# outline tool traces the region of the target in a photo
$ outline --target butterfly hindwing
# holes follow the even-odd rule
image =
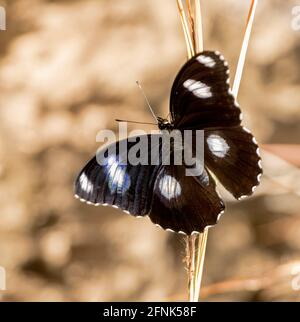
[[[183,165],[171,165],[162,167],[159,172],[155,183],[154,190],[153,201],[150,216],[151,221],[165,229],[169,229],[176,232],[182,232],[189,235],[195,232],[202,232],[208,226],[215,225],[224,209],[224,205],[216,191],[216,186],[214,180],[205,168],[200,176],[196,177],[186,175],[186,167]]]
[[[259,155],[259,148],[252,134],[246,129],[240,126],[234,127],[216,129],[211,129],[205,130],[205,151],[204,153],[206,166],[214,173],[222,185],[237,199],[242,197],[251,195],[254,191],[255,187],[259,185],[261,173],[262,175],[261,159]]]

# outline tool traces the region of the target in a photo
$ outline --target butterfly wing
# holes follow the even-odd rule
[[[99,164],[96,157],[89,162],[80,173],[76,181],[75,190],[76,196],[82,200],[92,204],[101,204],[115,206],[136,216],[144,216],[148,214],[154,223],[164,228],[190,235],[194,232],[201,232],[208,226],[215,225],[225,206],[217,193],[215,183],[207,168],[214,172],[223,185],[237,198],[250,194],[258,183],[261,172],[260,159],[257,153],[258,148],[252,135],[240,126],[241,112],[230,90],[228,65],[219,53],[206,51],[194,57],[186,63],[179,73],[174,82],[171,94],[170,107],[172,122],[175,129],[183,130],[190,129],[205,129],[205,168],[200,176],[186,176],[186,165],[161,165],[162,150],[160,145],[158,152],[159,161],[155,165],[126,163],[128,152],[135,143],[127,139],[116,143],[116,152],[109,155],[107,164]],[[126,141],[128,148],[125,152],[121,151],[120,146]],[[148,149],[148,156],[153,157],[153,151]],[[152,136],[147,135],[148,147]]]
[[[204,154],[206,166],[214,173],[222,185],[237,199],[251,195],[260,182],[260,178],[262,174],[261,159],[259,155],[259,148],[252,134],[246,129],[240,126],[233,127],[218,129],[211,129],[205,130],[205,149]]]
[[[241,111],[230,89],[228,65],[225,61],[223,56],[216,52],[205,51],[194,57],[185,64],[179,73],[174,82],[171,94],[170,107],[174,127],[183,130],[188,129],[199,130],[203,129],[205,134],[205,150],[204,154],[205,164],[216,176],[223,186],[236,198],[251,195],[258,184],[262,172],[257,144],[251,133],[241,126]],[[193,149],[195,154],[195,145]]]
[[[224,208],[224,204],[217,194],[214,181],[206,169],[199,177],[186,176],[186,165],[161,165],[162,150],[160,141],[158,152],[153,152],[153,149],[149,148],[149,158],[156,161],[156,165],[145,165],[139,164],[133,165],[126,161],[130,150],[136,143],[123,140],[115,144],[116,153],[110,153],[106,163],[102,166],[95,157],[83,168],[76,180],[75,191],[77,198],[90,204],[99,205],[112,205],[135,216],[142,216],[149,215],[152,222],[166,229],[187,234],[203,231],[205,227],[216,223]],[[120,148],[123,141],[127,142],[127,150],[123,153]],[[147,135],[147,139],[150,148],[150,142],[153,135]],[[106,148],[101,153],[105,153],[110,149]]]
[[[152,222],[164,228],[177,232],[181,232],[190,235],[194,232],[202,232],[208,226],[215,225],[224,210],[224,205],[216,191],[216,184],[206,168],[199,177],[186,176],[186,167],[183,165],[171,165],[169,166],[163,166],[160,170],[157,177],[154,188],[153,201],[151,211],[149,216]]]
[[[98,163],[99,158],[95,157],[83,168],[76,180],[75,185],[75,193],[76,197],[90,204],[99,205],[110,205],[119,208],[136,216],[144,216],[149,213],[152,199],[153,188],[158,171],[160,167],[158,159],[156,165],[143,165],[141,164],[133,165],[128,162],[128,151],[136,144],[135,140],[127,139],[120,141],[101,150],[103,156],[107,155],[107,161]],[[143,138],[150,150],[151,135],[139,137],[138,140]],[[126,141],[127,149],[123,150],[124,143]],[[154,152],[148,154],[154,159]],[[116,151],[113,153],[107,151],[109,151]],[[155,154],[159,153],[159,149]]]
[[[241,112],[235,99],[230,90],[228,65],[225,61],[223,56],[219,52],[204,51],[191,59],[182,67],[175,80],[171,91],[170,106],[171,117],[175,128],[180,129],[187,129],[191,128],[200,129],[212,127],[221,127],[236,126],[240,124]]]

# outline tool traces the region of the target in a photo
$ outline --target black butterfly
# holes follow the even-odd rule
[[[185,175],[186,165],[180,165],[123,165],[121,161],[126,157],[120,153],[120,142],[116,142],[116,152],[105,166],[99,165],[95,156],[83,169],[76,180],[75,189],[76,197],[90,204],[99,205],[110,205],[118,208],[137,217],[148,215],[153,222],[165,229],[190,235],[194,232],[201,232],[208,226],[216,224],[225,207],[216,190],[216,184],[211,174],[212,172],[224,187],[237,199],[251,195],[259,183],[262,170],[258,146],[250,131],[241,126],[241,111],[230,89],[228,64],[219,52],[204,51],[191,59],[182,67],[175,80],[171,91],[170,106],[171,121],[158,118],[159,129],[195,130],[204,130],[205,138],[204,170],[201,175],[192,177]],[[127,141],[129,150],[134,143]],[[153,135],[148,135],[146,139],[151,140]]]

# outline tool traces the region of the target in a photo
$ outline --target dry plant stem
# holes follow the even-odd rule
[[[188,277],[188,300],[190,300],[191,292],[191,284],[190,286],[191,281],[190,277],[191,263],[191,254],[190,249],[189,236],[187,236],[186,239],[186,256],[185,260],[186,266]]]
[[[194,30],[195,36],[196,51],[198,53],[203,51],[204,50],[203,31],[202,19],[201,6],[200,0],[195,0],[195,32]]]
[[[241,81],[245,62],[250,38],[253,24],[257,5],[258,0],[252,0],[250,9],[247,21],[245,34],[241,50],[239,59],[236,73],[233,88],[233,95],[237,98]]]
[[[195,278],[194,298],[194,302],[198,302],[199,301],[201,286],[203,273],[205,256],[208,237],[208,228],[204,230],[204,233],[200,234],[198,238],[198,247],[196,255],[197,260]]]
[[[188,279],[189,283],[189,301],[192,302],[194,301],[194,295],[195,289],[194,291],[195,283],[195,248],[196,236],[194,235],[193,235],[186,237],[188,238],[189,256],[190,257],[189,264],[190,264],[189,269],[189,275]]]
[[[196,252],[194,252],[196,241],[192,236],[188,237],[190,262],[189,273],[189,293],[190,301],[198,301],[199,299],[202,279],[205,255],[208,235],[208,229],[206,229],[203,234],[200,234],[198,238],[198,246]],[[203,51],[203,39],[202,20],[200,0],[195,0],[195,13],[193,23],[190,27],[195,29],[191,31],[195,38],[194,44],[191,40],[191,35],[188,28],[182,3],[181,1],[177,0],[183,28],[186,40],[189,59],[196,53]],[[249,42],[253,24],[257,4],[257,0],[252,0],[247,22],[246,30],[241,51],[232,93],[237,97],[242,76]],[[191,9],[191,5],[189,0],[188,4],[189,12]],[[189,17],[192,17],[191,12]]]
[[[238,95],[240,84],[242,78],[243,70],[246,58],[248,46],[251,34],[256,9],[257,5],[257,0],[252,0],[247,20],[246,30],[241,51],[239,60],[235,79],[233,89],[233,94],[237,97]],[[198,245],[196,277],[195,279],[196,281],[194,298],[194,302],[199,300],[203,271],[206,246],[208,235],[208,230],[205,230],[204,234],[200,235]],[[198,26],[197,21],[199,19],[201,19],[200,3],[199,2],[198,14],[200,18],[196,19],[196,26]],[[196,0],[196,10],[198,1]],[[203,43],[203,38],[199,40]],[[199,39],[199,34],[197,38]],[[197,11],[196,16],[197,18]]]
[[[192,43],[194,50],[196,47],[196,43],[195,26],[195,22],[194,17],[193,10],[191,2],[191,0],[186,0],[188,11],[189,23],[190,27],[190,31],[192,39]]]
[[[195,239],[191,236],[187,236],[186,243],[186,258],[188,274],[188,291],[189,301],[193,302],[194,294],[194,274],[195,252]],[[187,22],[186,17],[183,6],[181,0],[177,0],[177,3],[182,26],[184,32],[187,50],[188,58],[189,59],[193,57],[195,52],[192,43],[189,28]]]
[[[291,280],[297,273],[300,266],[300,261],[290,261],[288,262],[277,266],[270,270],[269,269],[263,273],[258,276],[254,276],[249,278],[243,279],[237,279],[227,280],[213,284],[207,286],[202,288],[202,295],[206,298],[209,296],[213,296],[222,294],[238,292],[257,292],[276,287],[283,283],[287,286],[289,290],[292,290],[290,286]],[[177,294],[169,298],[165,301],[176,301],[183,296],[181,294]],[[285,284],[288,283],[289,285]]]
[[[188,57],[189,59],[193,57],[195,53],[191,36],[189,29],[187,19],[184,10],[183,5],[181,0],[177,0],[177,3],[180,16],[183,29],[187,47]]]
[[[195,281],[194,292],[194,296],[193,301],[196,302],[199,300],[201,285],[203,273],[204,264],[206,249],[208,234],[208,228],[203,233],[198,236],[198,246],[196,250],[195,257],[196,264],[195,271],[195,276],[194,283]],[[197,53],[204,51],[203,35],[202,14],[201,9],[201,5],[200,0],[195,0],[195,32],[194,30],[195,38],[195,46],[196,44],[195,51]]]
[[[188,278],[189,298],[190,302],[198,301],[200,290],[203,270],[207,237],[208,232],[206,230],[205,233],[201,234],[197,237],[194,235],[187,237],[187,252],[188,274]],[[197,51],[197,53],[203,51],[203,45],[202,24],[200,0],[195,0],[194,6],[195,12],[193,15],[191,2],[187,0],[187,5],[189,13],[190,25],[190,30],[188,27],[184,9],[181,1],[177,0],[178,7],[185,36],[188,54],[188,58],[193,57]],[[196,251],[196,240],[198,239],[198,246]],[[193,36],[193,40],[192,40],[191,33]]]
[[[191,236],[187,236],[186,239],[186,263],[188,275],[188,301],[191,301],[191,299],[193,296],[193,282],[192,284],[193,276],[193,266],[192,259],[194,255],[194,251],[193,238],[192,240]]]

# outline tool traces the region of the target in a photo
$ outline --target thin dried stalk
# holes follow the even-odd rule
[[[191,284],[190,286],[191,280],[191,273],[190,275],[191,267],[191,254],[190,247],[189,238],[187,235],[186,240],[186,256],[184,262],[185,262],[188,276],[188,300],[190,300],[191,294]]]
[[[252,0],[247,20],[246,29],[242,46],[239,59],[236,73],[233,88],[233,93],[236,98],[238,95],[240,85],[244,68],[247,52],[248,47],[252,29],[256,10],[258,0]]]
[[[205,233],[201,234],[197,237],[194,235],[187,237],[187,253],[188,275],[188,280],[189,298],[190,302],[198,301],[201,285],[203,270],[208,231],[206,229]],[[191,58],[197,52],[203,51],[203,47],[202,22],[200,0],[195,0],[194,6],[195,12],[193,15],[192,10],[192,6],[190,1],[188,0],[187,3],[190,25],[190,30],[188,27],[183,6],[181,1],[177,0],[178,7],[185,36],[188,54],[188,57]],[[196,250],[196,241],[197,241],[198,239],[198,246]]]
[[[195,254],[195,239],[191,236],[187,236],[186,239],[186,259],[185,259],[188,275],[188,300],[192,302],[194,297],[194,278],[195,260],[194,262]]]
[[[192,302],[194,301],[195,287],[195,252],[196,236],[194,235],[186,237],[188,238],[187,244],[188,242],[189,248],[190,263],[189,272],[189,279],[188,277],[189,285],[189,301]]]
[[[195,26],[195,22],[192,4],[191,5],[191,0],[186,0],[188,10],[188,14],[190,29],[190,31],[192,39],[192,43],[194,50],[196,47],[196,43]]]
[[[200,300],[199,299],[202,279],[208,234],[208,229],[206,229],[203,234],[200,234],[198,238],[198,246],[195,252],[196,239],[192,236],[188,238],[189,266],[189,297],[191,302]],[[179,10],[186,41],[188,53],[188,57],[191,58],[196,53],[202,52],[204,48],[203,43],[203,33],[202,22],[201,5],[200,0],[194,0],[195,14],[196,15],[192,15],[192,7],[189,0],[187,3],[189,13],[191,30],[189,30],[183,6],[181,1],[177,0]],[[238,96],[239,89],[242,77],[247,51],[252,29],[257,4],[257,0],[252,0],[247,20],[246,30],[240,55],[235,79],[233,88],[233,92],[236,97]],[[192,32],[193,38],[191,35]]]
[[[186,259],[188,274],[188,291],[189,301],[192,302],[194,301],[195,276],[195,236],[187,236],[186,243]],[[194,44],[191,36],[189,27],[187,21],[186,16],[183,5],[181,0],[177,0],[177,3],[185,38],[186,44],[187,49],[188,59],[192,58],[194,56],[195,52]],[[190,18],[191,20],[192,15],[189,11]],[[192,9],[190,5],[189,10]]]
[[[300,266],[300,261],[289,261],[270,270],[265,271],[259,276],[255,276],[243,279],[233,279],[227,280],[213,284],[203,287],[202,291],[202,295],[206,298],[209,296],[224,295],[227,293],[242,292],[260,292],[268,290],[273,287],[278,288],[279,285],[286,285],[292,292],[291,283],[292,279],[298,275]],[[166,301],[178,301],[178,299],[182,298],[183,293],[178,293],[166,299]],[[289,282],[289,285],[285,284]]]
[[[195,276],[194,283],[195,281],[194,292],[194,296],[193,301],[198,303],[200,292],[203,273],[204,264],[206,249],[208,234],[208,228],[203,233],[198,236],[197,240],[198,240],[196,252],[196,257],[195,259],[196,263],[195,272]],[[195,37],[195,46],[196,44],[195,51],[197,53],[204,51],[203,33],[202,16],[201,8],[201,4],[200,0],[195,0],[195,29],[194,33]]]
[[[193,43],[189,28],[186,16],[183,5],[181,0],[177,0],[177,3],[180,16],[183,29],[186,42],[187,48],[188,57],[189,59],[193,57],[195,53],[193,45]]]
[[[195,0],[195,32],[194,30],[195,38],[196,50],[194,50],[198,53],[203,51],[204,49],[203,32],[202,15],[201,8],[201,4],[200,0]]]
[[[200,234],[198,238],[198,242],[197,257],[196,271],[195,275],[194,302],[198,302],[200,295],[201,286],[203,273],[206,250],[208,235],[208,229],[205,229],[203,234]]]
[[[241,51],[234,83],[233,92],[236,98],[238,95],[239,89],[242,76],[248,48],[250,38],[256,9],[257,5],[257,0],[252,0],[247,20],[246,30]],[[197,257],[196,276],[195,281],[196,283],[195,288],[194,301],[199,301],[200,293],[203,271],[205,254],[208,235],[208,230],[205,230],[205,232],[199,236]],[[196,9],[198,6],[198,15],[196,11],[197,18],[196,19],[196,26],[198,26],[198,20],[202,25],[201,18],[201,14],[200,1],[195,0],[196,2]],[[198,34],[198,41],[203,42],[203,38]],[[201,35],[203,33],[201,27]]]

